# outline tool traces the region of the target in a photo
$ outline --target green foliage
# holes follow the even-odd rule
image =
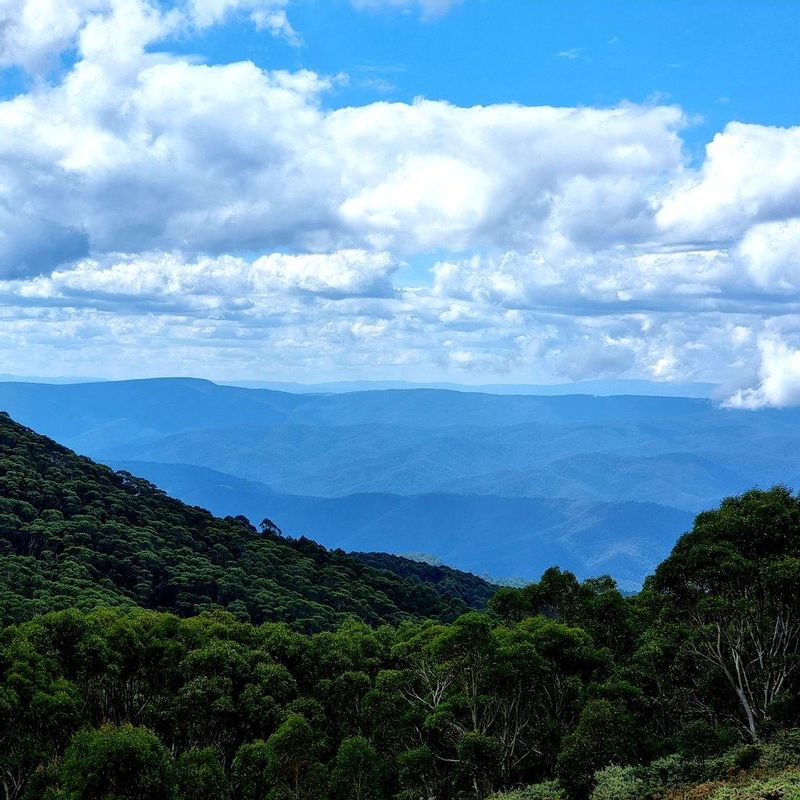
[[[759,763],[769,769],[783,769],[794,766],[800,766],[800,730],[793,730],[784,732],[776,736],[774,740],[761,746]]]
[[[636,730],[631,715],[621,706],[604,699],[595,699],[588,702],[582,712],[575,730],[566,737],[557,764],[558,777],[571,796],[580,798],[588,795],[592,787],[595,772],[607,764],[628,763],[634,755],[637,742]]]
[[[724,786],[713,792],[710,796],[710,800],[797,800],[800,796],[800,772],[792,771],[762,780],[756,779],[748,781],[739,785]]]
[[[304,540],[290,541],[267,529],[259,535],[243,519],[219,519],[171,500],[143,481],[99,467],[0,417],[0,665],[0,789],[7,800],[514,800],[643,800],[717,797],[721,800],[785,800],[796,789],[792,770],[800,765],[800,644],[797,635],[800,500],[783,489],[748,493],[702,515],[639,596],[623,596],[609,578],[582,581],[555,568],[527,588],[498,590],[485,613],[466,609],[486,602],[481,585],[445,570],[371,555],[364,562]]]
[[[313,761],[314,735],[311,727],[304,717],[298,714],[290,714],[283,724],[270,736],[266,746],[268,770],[274,788],[269,797],[278,800],[301,800],[315,797],[315,792],[319,791],[320,775],[320,766]]]
[[[646,795],[646,785],[639,775],[639,769],[630,766],[626,767],[611,765],[597,772],[594,777],[595,786],[591,796],[592,800],[642,800]]]
[[[464,605],[477,610],[484,610],[497,590],[496,586],[477,576],[450,568],[446,566],[385,553],[352,553],[354,557],[373,568],[389,571],[407,580],[419,582],[422,587],[430,587],[440,594],[445,601],[460,600]],[[463,605],[455,604],[462,610]]]
[[[494,795],[489,800],[564,800],[565,796],[564,790],[556,780],[550,780]]]
[[[646,766],[606,767],[594,775],[595,788],[591,800],[655,800],[659,798],[742,798],[765,799],[791,797],[800,765],[800,752],[797,748],[800,737],[800,731],[795,731],[762,745],[738,745],[715,757],[703,758],[689,758],[675,754],[657,759]]]
[[[108,724],[98,729],[82,730],[74,736],[64,755],[62,778],[65,795],[70,800],[173,800],[175,796],[175,779],[172,759],[156,735],[146,728],[127,724],[117,727]]]
[[[681,648],[698,671],[713,666],[712,678],[719,677],[719,693],[753,742],[776,727],[800,724],[798,653],[800,649],[800,628],[795,619],[800,602],[800,499],[780,485],[768,491],[755,490],[725,500],[718,509],[699,514],[692,530],[680,539],[669,558],[659,566],[648,586],[666,619],[676,621],[676,633],[683,640]]]
[[[384,768],[381,757],[371,742],[362,736],[345,739],[340,745],[334,763],[330,783],[332,800],[379,800],[383,795],[382,787]]]
[[[242,800],[263,800],[266,796],[270,786],[269,774],[270,770],[270,757],[268,745],[263,739],[244,743],[238,750],[232,769],[232,780],[233,796]]]
[[[180,800],[218,800],[227,796],[229,791],[228,780],[219,752],[212,747],[190,749],[180,754],[176,761],[176,771],[178,794]]]

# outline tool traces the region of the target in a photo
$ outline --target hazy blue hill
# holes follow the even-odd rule
[[[559,396],[569,394],[583,394],[599,396],[622,395],[711,398],[717,388],[715,384],[698,382],[674,383],[640,380],[593,380],[561,384],[483,384],[469,385],[443,382],[419,383],[404,381],[340,381],[309,384],[275,381],[227,381],[226,385],[260,389],[270,389],[295,393],[348,393],[360,391],[395,389],[440,389],[464,392],[475,392],[505,395],[511,394],[524,395]]]
[[[357,494],[335,499],[281,494],[267,486],[200,467],[140,462],[112,462],[111,466],[142,476],[189,504],[204,506],[218,515],[240,513],[257,522],[267,515],[291,536],[308,535],[323,544],[352,551],[429,552],[458,569],[500,577],[536,578],[550,565],[557,564],[582,576],[612,573],[624,586],[633,588],[668,552],[676,539],[691,523],[691,513],[650,503],[595,503],[556,498],[485,497],[436,493],[406,496],[387,494]]]
[[[311,426],[307,425],[244,426],[191,431],[103,447],[84,447],[84,451],[103,460],[133,460],[194,464],[270,485],[277,491],[332,497],[367,492],[418,494],[432,491],[538,497],[549,496],[610,500],[644,500],[696,510],[753,484],[768,485],[785,480],[796,472],[795,451],[800,442],[800,429],[741,412],[734,423],[723,417],[684,418],[680,424],[596,423],[535,424],[503,427],[453,426],[433,431],[417,427],[378,425]]]
[[[65,439],[83,436],[110,424],[125,425],[131,438],[228,425],[292,423],[321,426],[364,424],[384,424],[431,428],[456,425],[511,425],[535,422],[606,421],[653,420],[702,412],[711,406],[703,399],[622,396],[596,397],[582,395],[551,397],[482,394],[428,389],[306,395],[223,386],[196,379],[156,379],[67,385],[0,383],[0,406],[23,421]]]
[[[551,563],[584,576],[612,573],[624,587],[634,587],[668,553],[677,537],[690,526],[693,514],[648,503],[595,503],[554,498],[510,498],[441,494],[403,496],[374,494],[318,499],[304,498],[273,503],[272,508],[290,533],[314,532],[321,543],[356,551],[377,550],[392,552],[432,552],[450,565],[463,570],[500,577],[536,578]]]
[[[366,425],[319,427],[292,425],[275,426],[247,426],[186,432],[160,439],[139,441],[94,450],[92,454],[104,460],[130,459],[171,463],[187,463],[206,467],[269,484],[283,492],[333,496],[363,492],[419,493],[444,479],[461,476],[466,465],[490,462],[494,469],[503,464],[502,454],[493,454],[483,446],[476,431],[461,435],[436,434],[424,429],[384,425]]]
[[[539,495],[551,496],[554,491],[568,497],[599,500],[628,500],[658,502],[667,499],[674,506],[693,511],[715,502],[717,498],[733,491],[744,491],[752,485],[752,479],[702,457],[688,453],[667,453],[651,456],[628,456],[611,453],[581,453],[549,462],[546,466],[522,471],[508,470],[458,482],[459,490],[466,493],[530,497]]]
[[[530,422],[566,422],[579,421],[646,420],[687,415],[707,409],[711,403],[703,399],[624,396],[598,397],[583,395],[567,395],[556,397],[470,393],[430,389],[414,389],[311,396],[317,398],[301,408],[307,416],[303,421],[318,424],[357,424],[372,423],[409,425],[437,428],[453,425],[512,425]]]
[[[70,443],[80,436],[97,444],[222,425],[230,421],[263,423],[283,420],[302,399],[294,395],[278,392],[257,392],[229,387],[220,387],[208,381],[189,379],[157,379],[65,385],[23,383],[0,383],[0,407],[22,422],[62,441]]]

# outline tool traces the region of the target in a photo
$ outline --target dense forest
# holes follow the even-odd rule
[[[800,796],[800,498],[781,487],[739,495],[700,515],[637,595],[623,595],[609,577],[583,581],[554,567],[528,587],[495,589],[472,576],[382,555],[356,557],[283,538],[267,521],[259,533],[243,519],[221,519],[171,500],[147,483],[83,459],[3,417],[0,421],[0,777],[6,800],[483,800],[492,796],[509,800],[645,800],[663,798],[791,800]]]
[[[182,616],[224,607],[238,619],[251,622],[288,621],[297,629],[308,632],[333,627],[353,615],[370,624],[396,623],[410,616],[451,620],[467,610],[484,607],[494,588],[477,577],[445,568],[430,568],[392,557],[352,557],[339,551],[328,551],[308,539],[285,539],[268,519],[259,534],[245,517],[219,519],[202,509],[175,501],[146,481],[92,462],[13,422],[6,414],[0,414],[0,622],[18,622],[41,612],[75,607],[85,609],[102,604],[118,607],[142,607],[173,612]]]

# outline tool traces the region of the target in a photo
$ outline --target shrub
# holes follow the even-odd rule
[[[558,782],[559,781],[551,780],[509,791],[504,793],[494,795],[489,800],[564,800],[565,796],[564,790]]]
[[[761,748],[762,751],[760,765],[769,769],[785,769],[789,767],[800,767],[800,728],[777,736],[772,741]]]
[[[647,795],[646,785],[641,776],[641,772],[639,768],[629,766],[625,767],[611,765],[595,773],[595,787],[591,796],[592,800],[639,800]]]
[[[719,757],[706,762],[705,777],[722,779],[734,776],[739,773],[747,771],[755,767],[760,763],[763,751],[761,745],[752,745],[748,744],[732,748]]]
[[[706,775],[708,767],[706,763],[698,760],[689,760],[677,754],[672,754],[653,761],[647,768],[647,781],[652,787],[671,788],[702,780]]]
[[[798,800],[800,796],[800,772],[788,772],[765,780],[754,780],[738,785],[721,787],[712,794],[710,800]]]

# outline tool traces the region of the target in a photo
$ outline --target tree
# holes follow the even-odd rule
[[[66,796],[72,800],[175,800],[175,779],[172,759],[156,735],[145,727],[124,724],[118,727],[106,725],[98,729],[84,729],[75,735],[65,753],[62,771],[62,781]]]
[[[15,800],[23,795],[28,781],[40,766],[59,754],[78,722],[81,700],[78,686],[58,675],[51,661],[43,656],[25,636],[12,636],[0,650],[0,785],[6,800]]]
[[[587,797],[591,789],[595,772],[612,763],[625,765],[632,759],[636,746],[635,725],[632,718],[622,706],[605,699],[596,699],[588,702],[582,712],[575,730],[565,738],[557,763],[557,775],[571,796],[578,799]]]
[[[371,742],[363,737],[353,737],[342,741],[337,752],[330,780],[331,793],[333,800],[378,800],[382,795],[381,787],[383,768],[382,760]]]
[[[500,764],[502,756],[502,747],[494,738],[477,733],[469,732],[460,740],[458,748],[458,765],[459,769],[465,777],[475,800],[483,800],[491,791],[500,768]]]
[[[229,788],[226,774],[218,751],[214,748],[191,749],[178,756],[176,766],[176,771],[178,794],[180,800],[224,800],[228,795]]]
[[[239,800],[264,800],[269,790],[271,784],[269,776],[270,762],[270,753],[266,742],[262,740],[257,740],[243,744],[239,749],[233,763],[231,780],[232,788],[232,795]]]
[[[715,510],[699,514],[692,530],[680,539],[669,558],[661,564],[647,587],[658,595],[668,615],[686,625],[687,646],[699,664],[719,670],[736,700],[738,720],[752,741],[756,741],[782,698],[800,693],[800,503],[800,499],[782,486],[766,491],[753,490],[740,496],[728,498]]]
[[[320,765],[313,759],[314,739],[312,728],[303,716],[292,713],[268,740],[266,749],[270,777],[274,787],[269,797],[278,800],[316,800],[322,779]]]
[[[417,800],[422,797],[426,800],[434,800],[439,797],[447,782],[434,754],[429,747],[424,745],[407,750],[400,754],[397,761],[400,785],[404,788],[399,796],[405,800]]]

